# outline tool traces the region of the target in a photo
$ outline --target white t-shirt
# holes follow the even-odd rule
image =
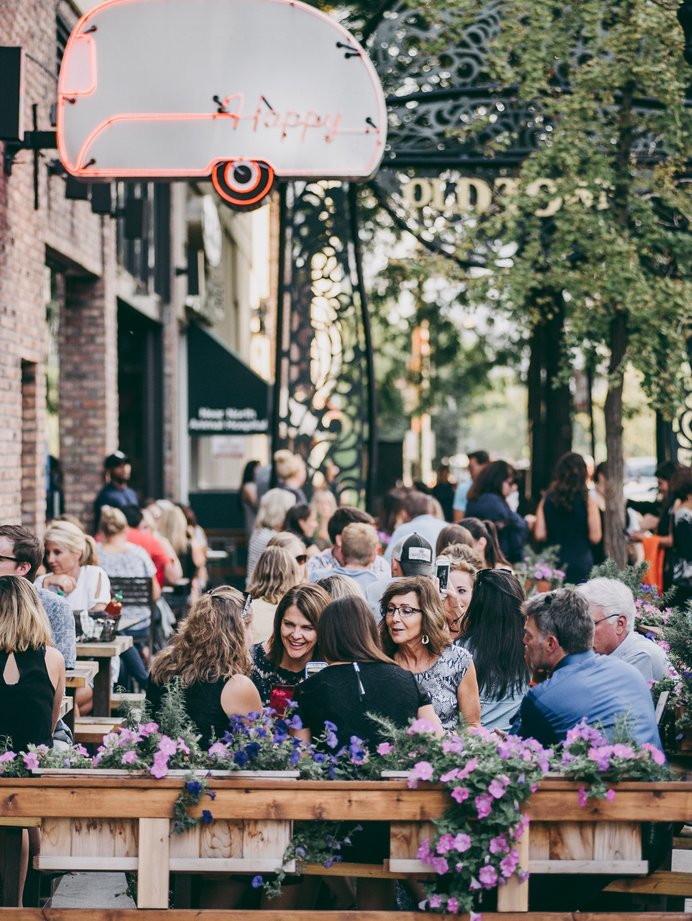
[[[86,565],[80,568],[77,584],[73,592],[63,597],[73,611],[85,610],[90,612],[96,604],[108,604],[111,598],[110,581],[105,571],[99,566]],[[43,587],[44,576],[40,576],[35,580],[36,587]],[[57,586],[49,585],[46,589],[57,593]]]

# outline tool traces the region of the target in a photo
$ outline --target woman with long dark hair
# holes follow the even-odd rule
[[[508,731],[529,684],[529,672],[526,664],[523,639],[524,627],[522,608],[524,593],[517,578],[511,573],[500,570],[483,569],[477,573],[472,598],[461,622],[461,643],[473,656],[479,689],[481,709],[481,724],[484,728]]]
[[[317,657],[317,627],[322,612],[330,600],[329,595],[319,586],[312,584],[301,584],[287,591],[276,606],[271,636],[265,642],[255,644],[251,651],[253,662],[252,679],[259,691],[264,707],[270,704],[273,691],[280,690],[284,704],[292,695],[293,689],[304,677],[306,664]]]
[[[377,714],[399,726],[406,726],[411,719],[419,717],[436,721],[429,698],[420,691],[412,675],[399,667],[381,648],[374,616],[365,600],[352,597],[333,601],[324,608],[318,627],[318,641],[321,654],[329,667],[308,679],[296,689],[295,699],[298,703],[301,719],[311,735],[321,733],[325,720],[334,723],[339,744],[348,745],[352,736],[357,736],[369,749],[387,738],[382,726],[370,718],[370,714]]]
[[[588,494],[586,464],[580,454],[570,452],[563,455],[557,462],[553,480],[548,491],[538,506],[534,534],[536,540],[559,546],[559,560],[561,567],[565,569],[567,582],[575,584],[587,581],[594,563],[593,546],[601,542],[602,534],[600,514],[595,500]]]
[[[511,565],[504,555],[498,541],[497,529],[494,523],[489,520],[482,521],[477,518],[468,517],[462,520],[460,524],[466,531],[470,533],[473,540],[474,548],[483,561],[483,568],[496,569],[506,568],[511,569]]]
[[[466,514],[470,517],[490,520],[497,527],[499,543],[505,557],[512,563],[519,562],[522,558],[524,546],[528,538],[529,527],[525,519],[511,509],[507,502],[507,498],[514,489],[514,469],[505,461],[499,460],[489,464],[482,471],[469,489],[466,510]]]

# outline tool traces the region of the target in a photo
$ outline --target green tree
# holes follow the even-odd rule
[[[691,327],[692,287],[687,267],[692,263],[692,245],[689,232],[690,198],[683,178],[692,142],[691,109],[685,104],[690,75],[682,56],[683,37],[675,16],[678,3],[668,0],[584,0],[564,7],[549,0],[516,0],[503,6],[499,35],[492,41],[487,66],[496,86],[514,89],[518,103],[531,107],[540,144],[519,170],[516,189],[504,197],[501,208],[479,223],[464,245],[470,251],[482,245],[518,245],[510,267],[499,266],[468,288],[470,301],[483,302],[493,287],[503,308],[529,333],[545,319],[544,292],[552,292],[564,314],[565,335],[561,359],[562,377],[568,377],[577,349],[606,362],[608,381],[605,415],[609,476],[605,545],[619,564],[625,563],[622,432],[624,371],[629,362],[641,373],[644,388],[653,407],[669,417],[682,402],[682,374]],[[459,35],[483,9],[483,0],[455,0]],[[537,206],[560,199],[560,207],[548,217],[537,215]],[[490,156],[517,139],[509,134],[487,147]],[[469,131],[480,131],[491,113],[480,109]],[[538,199],[530,184],[547,177],[552,183]]]

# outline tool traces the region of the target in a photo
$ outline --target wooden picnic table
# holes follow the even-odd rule
[[[0,779],[0,821],[19,826],[40,823],[42,830],[41,852],[34,862],[40,871],[136,871],[138,875],[138,909],[153,909],[145,917],[187,921],[209,917],[209,921],[242,921],[241,911],[167,911],[171,873],[269,873],[279,867],[295,820],[380,821],[390,822],[390,854],[382,865],[336,864],[330,869],[311,865],[306,870],[324,875],[372,876],[404,879],[430,875],[430,868],[417,861],[417,848],[432,822],[449,806],[449,792],[431,784],[408,790],[406,781],[306,781],[230,776],[209,781],[216,797],[210,807],[206,799],[190,810],[194,816],[211,807],[214,823],[191,828],[180,835],[170,836],[171,813],[184,779],[153,780],[146,776],[111,777],[81,772],[77,775]],[[641,858],[640,821],[692,821],[692,783],[617,783],[614,801],[590,800],[585,807],[579,806],[579,783],[546,778],[522,808],[532,821],[518,845],[522,864],[534,874],[594,873],[621,878],[614,892],[628,888],[648,891],[654,875],[661,891],[690,892],[690,874],[658,872],[647,878],[647,863]],[[485,921],[573,921],[573,914],[530,911],[528,883],[514,878],[499,890],[497,913],[482,913]],[[70,915],[70,921],[135,921],[138,911],[91,910]],[[334,921],[335,913],[286,913],[257,911],[257,921]],[[430,914],[386,912],[381,913],[349,912],[350,921],[423,921]],[[638,916],[649,921],[689,921],[690,916],[662,913]],[[39,921],[55,913],[42,916],[30,910],[17,910],[11,921]],[[589,914],[586,921],[624,921],[637,915]]]
[[[113,657],[123,653],[134,644],[131,636],[119,635],[109,642],[77,642],[77,657],[79,661],[93,659],[98,662],[98,670],[93,680],[94,697],[93,706],[93,716],[110,716],[112,687],[110,671],[110,661]]]
[[[92,685],[95,677],[99,669],[99,663],[95,661],[78,661],[73,669],[66,669],[65,676],[65,693],[72,700],[73,705],[63,718],[70,730],[74,732],[74,703],[77,689]]]

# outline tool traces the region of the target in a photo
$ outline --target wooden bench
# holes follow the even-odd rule
[[[126,692],[113,692],[111,696],[111,713],[117,712],[118,708],[124,703],[129,703],[133,708],[141,710],[145,702],[145,692],[139,692],[132,693]]]
[[[98,745],[102,743],[103,736],[121,727],[124,722],[123,718],[113,717],[101,717],[85,716],[76,719],[74,733],[75,741],[82,744],[87,744]]]

